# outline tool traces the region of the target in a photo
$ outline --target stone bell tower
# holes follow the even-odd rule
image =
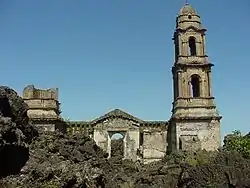
[[[200,17],[194,9],[187,3],[180,11],[176,19],[176,27],[173,38],[175,49],[175,62],[172,68],[174,97],[172,115],[170,122],[170,137],[169,150],[195,150],[199,149],[216,150],[220,145],[220,121],[221,117],[216,108],[215,99],[212,94],[212,80],[211,69],[213,65],[209,60],[205,48],[206,47],[205,40],[206,29],[202,28]]]

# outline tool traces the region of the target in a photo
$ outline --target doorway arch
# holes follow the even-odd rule
[[[125,140],[126,132],[122,131],[109,131],[109,145],[108,143],[109,158],[113,158],[112,157],[123,159],[125,156],[125,150],[126,144]]]

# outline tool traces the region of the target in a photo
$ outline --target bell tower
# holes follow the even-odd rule
[[[220,121],[221,117],[216,109],[215,99],[212,94],[212,75],[211,73],[213,65],[209,60],[206,54],[206,48],[205,37],[206,29],[202,27],[200,17],[194,9],[187,3],[180,11],[176,19],[176,27],[173,38],[175,49],[175,61],[172,68],[173,80],[173,101],[172,116],[170,122],[170,137],[169,150],[195,150],[199,149],[216,150],[220,145]]]

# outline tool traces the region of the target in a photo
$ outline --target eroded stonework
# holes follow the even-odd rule
[[[113,110],[102,116],[91,121],[73,121],[67,122],[62,120],[60,116],[60,112],[57,89],[46,89],[48,90],[37,89],[33,86],[29,86],[24,89],[23,97],[29,108],[28,115],[32,123],[47,130],[53,131],[57,129],[63,130],[67,129],[68,134],[84,134],[93,138],[99,146],[111,156],[111,139],[114,134],[118,133],[122,134],[124,159],[139,160],[146,163],[162,159],[167,152],[171,152],[177,150],[191,150],[193,151],[201,149],[210,150],[217,150],[220,146],[220,121],[221,117],[218,112],[212,92],[212,64],[209,60],[206,54],[206,41],[205,37],[206,29],[202,28],[200,17],[194,9],[190,5],[186,4],[181,10],[176,21],[176,28],[173,38],[175,46],[175,61],[172,68],[174,97],[173,102],[172,115],[169,121],[144,121],[118,109]]]
[[[214,150],[218,149],[220,146],[220,120],[221,118],[216,107],[215,100],[212,94],[212,74],[211,74],[213,65],[206,54],[205,44],[205,37],[206,29],[202,28],[200,17],[194,9],[189,5],[185,5],[181,10],[176,21],[177,24],[173,39],[175,43],[176,54],[175,55],[175,62],[172,68],[174,91],[174,99],[172,112],[172,116],[170,120],[169,131],[169,150],[195,150],[199,149]]]
[[[48,90],[38,89],[33,86],[35,85],[30,85],[26,87],[25,87],[23,91],[23,98],[29,107],[27,114],[31,122],[39,128],[46,131],[53,131],[57,128],[60,128],[64,125],[63,120],[60,116],[60,104],[58,98],[58,89],[56,88],[46,89]]]
[[[103,116],[88,122],[69,122],[68,127],[68,132],[75,134],[78,133],[86,133],[85,129],[90,130],[87,134],[94,138],[98,146],[99,146],[111,156],[111,138],[114,134],[119,133],[123,136],[124,152],[124,159],[130,159],[134,161],[139,160],[145,163],[153,161],[162,159],[167,151],[167,133],[168,121],[144,121],[137,118],[119,109],[114,109],[116,110],[111,111]]]

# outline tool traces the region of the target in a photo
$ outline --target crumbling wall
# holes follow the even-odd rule
[[[32,119],[39,119],[37,118],[44,119],[58,119],[60,112],[60,110],[58,98],[58,90],[57,88],[47,89],[48,90],[37,89],[32,85],[25,87],[23,93],[23,98],[29,108],[28,113],[29,118]]]
[[[23,91],[23,99],[51,99],[59,101],[58,100],[58,88],[41,89],[36,89],[34,85],[29,85],[25,87]]]
[[[134,122],[133,121],[121,118],[110,118],[97,123],[96,125],[93,125],[94,131],[94,139],[97,145],[109,154],[110,157],[111,151],[111,138],[113,134],[117,133],[121,133],[124,137],[123,142],[124,140],[124,159],[138,160],[137,159],[137,151],[139,148],[139,126]]]
[[[198,137],[198,135],[181,135],[180,138],[179,142],[180,142],[179,146],[180,148],[178,149],[185,151],[196,151],[200,149],[201,149],[201,142]]]
[[[143,135],[143,159],[144,163],[147,163],[159,160],[163,158],[166,154],[167,150],[167,131],[165,130],[163,130],[145,129]]]
[[[127,145],[126,152],[126,158],[129,159],[133,159],[131,160],[135,161],[139,159],[138,153],[139,145],[139,135],[140,137],[139,129],[133,129],[135,130],[130,130],[127,132],[127,136],[125,137],[126,141],[126,147]]]
[[[94,133],[94,139],[97,145],[104,151],[108,153],[111,151],[108,151],[108,146],[109,136],[107,131],[105,130],[96,130],[95,128]]]
[[[72,135],[79,133],[86,136],[90,136],[92,139],[93,135],[93,131],[94,131],[91,125],[90,126],[90,122],[84,121],[66,121],[60,125],[61,129],[65,129],[66,132]]]
[[[61,121],[62,119],[60,116],[60,104],[58,100],[58,89],[56,88],[44,89],[38,89],[33,86],[34,85],[30,85],[26,87],[25,87],[23,91],[23,98],[25,102],[28,105],[28,109],[27,114],[31,122],[39,127],[39,128],[50,131],[54,131],[56,128],[57,121]]]
[[[198,121],[180,122],[176,123],[176,130],[177,138],[176,136],[177,142],[177,146],[176,146],[178,149],[187,150],[204,149],[208,151],[210,151],[217,150],[220,146],[220,125],[218,121],[219,120],[209,120],[200,122],[197,120]]]

